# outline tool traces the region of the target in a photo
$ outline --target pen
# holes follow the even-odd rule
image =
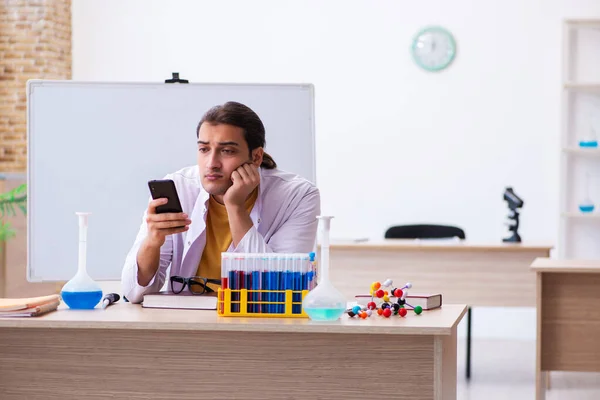
[[[102,309],[104,309],[108,306],[120,300],[120,298],[119,294],[113,293],[109,293],[104,296],[102,302]]]

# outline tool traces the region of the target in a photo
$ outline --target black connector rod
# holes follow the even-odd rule
[[[177,72],[173,72],[172,74],[172,78],[170,79],[165,80],[165,83],[189,83],[189,81],[185,79],[180,79],[179,77],[179,73]]]

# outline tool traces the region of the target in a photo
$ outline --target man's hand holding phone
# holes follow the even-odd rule
[[[178,213],[172,213],[168,212],[164,213],[157,213],[157,207],[168,203],[168,198],[158,198],[150,201],[147,211],[146,221],[148,230],[147,241],[153,246],[159,247],[163,245],[167,236],[187,231],[191,222],[191,221],[186,214],[182,212]]]
[[[226,206],[229,207],[243,208],[246,200],[250,194],[260,183],[260,177],[258,169],[255,165],[249,163],[245,163],[234,171],[231,176],[232,186],[228,188],[224,195],[223,200]]]
[[[152,198],[149,203],[146,214],[147,234],[138,251],[137,257],[138,271],[138,284],[145,286],[149,284],[159,267],[160,257],[160,249],[165,242],[167,236],[187,231],[191,222],[183,211],[175,185],[173,181],[169,179],[148,181],[148,184]]]

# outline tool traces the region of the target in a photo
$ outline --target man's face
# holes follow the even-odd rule
[[[245,163],[252,162],[249,155],[249,150],[242,129],[231,125],[221,124],[214,125],[207,123],[203,123],[200,128],[198,138],[198,164],[201,183],[205,190],[212,195],[217,196],[223,195],[232,184],[231,177],[232,172]]]

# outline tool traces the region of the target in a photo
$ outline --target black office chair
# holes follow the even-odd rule
[[[385,239],[439,239],[452,238],[456,237],[460,239],[465,239],[465,233],[463,229],[454,226],[423,224],[419,224],[415,225],[403,225],[390,227],[385,234]]]
[[[465,239],[466,237],[464,230],[455,226],[428,224],[417,224],[413,225],[402,225],[390,227],[385,233],[385,239],[441,239],[454,238]],[[470,380],[471,372],[471,326],[472,312],[471,307],[468,307],[467,318],[467,323],[466,378]]]

